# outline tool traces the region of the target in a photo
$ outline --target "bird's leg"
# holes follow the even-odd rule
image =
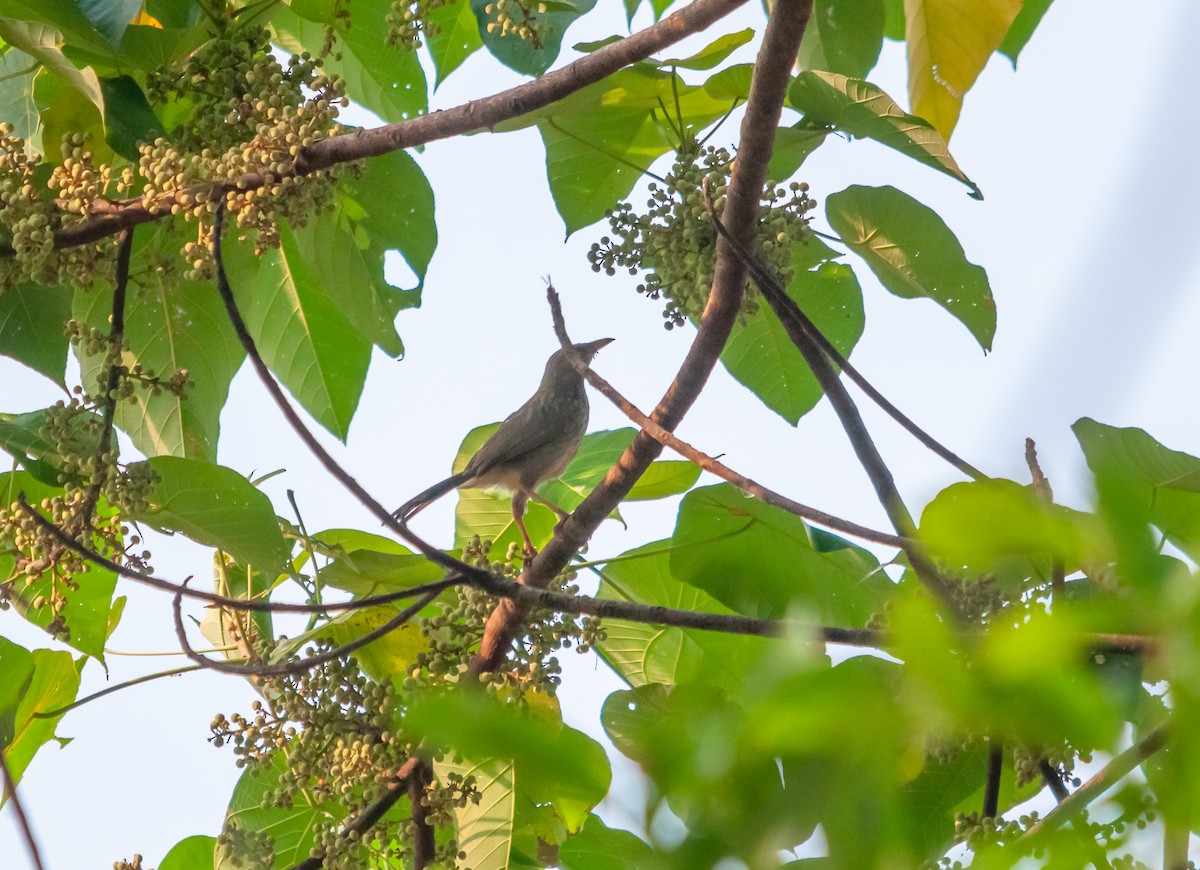
[[[555,527],[555,531],[568,518],[569,514],[568,512],[553,502],[531,490],[527,492],[527,496],[549,508],[557,514],[560,520],[559,524]]]
[[[533,544],[525,526],[523,518],[529,495],[528,491],[520,490],[513,493],[512,500],[512,513],[520,531],[524,541],[523,557],[527,560],[536,557],[538,551]]]

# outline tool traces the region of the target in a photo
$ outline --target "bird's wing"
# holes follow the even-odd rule
[[[553,417],[544,403],[535,401],[535,397],[505,419],[498,430],[484,443],[468,463],[467,468],[475,476],[480,476],[499,466],[508,466],[526,456],[563,439],[568,436],[554,425]]]

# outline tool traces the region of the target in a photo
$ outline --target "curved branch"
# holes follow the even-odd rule
[[[364,129],[315,142],[298,156],[293,174],[303,175],[332,166],[413,147],[494,126],[557,101],[691,35],[701,31],[744,4],[747,0],[698,0],[639,32],[606,46],[527,83],[463,105],[371,129]],[[148,209],[138,197],[116,201],[101,200],[91,205],[95,217],[55,232],[55,248],[70,247],[92,242],[134,226],[168,216],[184,196],[195,202],[201,188],[207,202],[222,199],[221,191],[257,189],[265,184],[263,176],[252,172],[226,184],[212,183],[162,196]],[[0,256],[12,256],[11,245],[0,245]]]
[[[0,752],[0,775],[3,781],[3,797],[10,800],[29,853],[32,865],[37,870],[45,870],[36,838],[18,795],[16,785],[8,765],[7,759]]]
[[[546,288],[556,335],[562,347],[577,369],[594,388],[608,399],[632,421],[657,441],[702,468],[734,485],[745,494],[810,521],[861,539],[900,548],[915,542],[863,526],[802,504],[773,491],[738,473],[669,432],[630,402],[608,382],[588,366],[577,354],[566,332],[558,295],[552,285]]]

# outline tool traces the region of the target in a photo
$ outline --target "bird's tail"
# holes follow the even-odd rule
[[[475,476],[473,472],[462,471],[428,488],[408,501],[393,513],[393,517],[402,522],[406,522],[422,510],[426,506],[452,490],[457,488]]]

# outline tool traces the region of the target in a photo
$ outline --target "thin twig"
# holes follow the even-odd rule
[[[232,597],[190,588],[120,564],[83,545],[45,517],[29,504],[23,493],[18,493],[17,502],[21,509],[59,542],[88,561],[126,578],[160,590],[238,611],[277,613],[329,614],[378,606],[408,599],[443,586],[441,580],[397,591],[339,603],[298,604]]]
[[[1154,728],[1126,750],[1114,758],[1101,770],[1030,827],[1017,842],[1032,844],[1040,835],[1050,832],[1079,814],[1094,800],[1125,776],[1165,746],[1167,735],[1166,724]]]
[[[1038,459],[1035,442],[1032,438],[1025,438],[1025,458],[1031,474],[1032,485],[1036,494],[1048,505],[1053,504],[1054,496],[1048,479],[1041,468]],[[1063,590],[1065,583],[1065,566],[1062,557],[1056,554],[1051,559],[1051,591],[1057,594]]]
[[[436,598],[444,588],[454,585],[455,580],[443,580],[435,591],[427,593],[384,624],[352,641],[306,658],[302,658],[273,665],[255,664],[240,665],[207,658],[194,650],[187,639],[182,614],[182,593],[177,593],[173,600],[173,610],[176,635],[182,649],[188,658],[205,668],[223,673],[260,677],[284,676],[300,673],[337,658],[345,656],[385,636],[405,623]]]
[[[195,664],[170,670],[142,676],[111,686],[75,701],[63,707],[50,711],[33,713],[31,718],[54,718],[100,698],[127,688],[166,677],[174,676],[203,669],[202,665]]]
[[[30,858],[35,870],[45,870],[36,838],[18,795],[16,785],[3,752],[0,752],[0,772],[3,778],[5,796],[10,801],[23,835]]]
[[[710,219],[720,236],[746,265],[768,303],[803,357],[829,401],[896,532],[903,538],[915,539],[916,525],[895,484],[893,476],[878,450],[857,408],[839,377],[829,356],[817,337],[820,333],[803,314],[787,294],[771,271],[727,227],[724,220],[716,214],[710,193],[706,188],[705,199]],[[921,548],[909,545],[903,548],[910,565],[921,582],[941,599],[951,613],[957,613],[958,605],[950,585],[940,574]]]
[[[744,4],[747,0],[697,0],[641,31],[588,54],[559,69],[528,82],[484,98],[403,121],[323,139],[306,148],[296,160],[292,175],[301,176],[340,164],[407,149],[495,126],[554,103],[624,68],[701,31]],[[149,208],[138,198],[93,201],[89,206],[94,217],[55,231],[55,248],[65,248],[93,242],[133,226],[171,215],[173,207],[186,198],[190,201],[221,201],[226,191],[258,189],[268,183],[260,173],[248,173],[230,182],[204,184],[160,196]],[[0,257],[14,255],[11,242],[0,244]]]
[[[592,386],[655,440],[706,470],[734,485],[743,492],[766,503],[813,522],[861,539],[899,548],[916,542],[863,526],[802,504],[773,491],[731,469],[714,458],[697,449],[668,431],[642,412],[578,356],[567,334],[558,295],[551,284],[547,292],[556,335],[568,357]]]

